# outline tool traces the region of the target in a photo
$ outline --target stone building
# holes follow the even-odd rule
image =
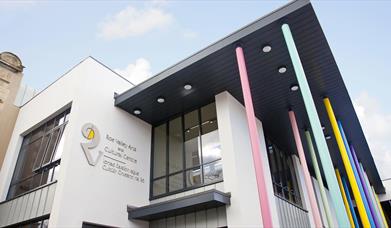
[[[0,55],[0,167],[1,167],[15,123],[18,115],[19,109],[14,103],[17,96],[23,75],[23,66],[21,61],[15,54],[8,52],[2,52]]]

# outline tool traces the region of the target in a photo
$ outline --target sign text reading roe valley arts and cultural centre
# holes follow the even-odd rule
[[[145,181],[144,177],[141,177],[139,171],[133,167],[139,166],[138,161],[135,157],[137,150],[134,146],[110,135],[107,133],[103,140],[103,144],[100,150],[101,150],[103,146],[103,161],[100,167],[105,171],[142,183],[146,182]]]

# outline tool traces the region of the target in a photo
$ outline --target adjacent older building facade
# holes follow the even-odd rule
[[[136,86],[91,57],[85,59],[32,99],[21,108],[11,139],[0,176],[0,226],[9,227],[347,227],[388,227],[389,216],[380,201],[388,193],[380,178],[348,93],[310,2],[294,1],[228,36]]]
[[[19,111],[18,107],[13,104],[15,100],[20,86],[23,75],[23,67],[22,63],[19,58],[15,55],[9,52],[2,52],[0,55],[0,169],[4,158],[8,145],[17,117]]]

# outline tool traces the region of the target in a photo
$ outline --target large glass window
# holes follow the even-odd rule
[[[301,205],[301,200],[299,191],[298,187],[297,178],[293,164],[292,157],[287,155],[274,144],[268,141],[268,159],[272,177],[274,192],[277,195],[289,201],[298,205]]]
[[[70,109],[68,109],[45,123],[24,137],[13,176],[7,198],[10,199],[47,183],[56,180],[60,166],[59,166],[64,143],[64,139],[63,134],[69,117]]]
[[[219,138],[215,102],[193,111],[184,114],[158,126],[154,127],[153,132],[153,149],[152,154],[153,174],[151,178],[152,193],[152,197],[165,195],[215,182],[222,181],[221,147]]]

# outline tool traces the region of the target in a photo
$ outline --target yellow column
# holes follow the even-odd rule
[[[342,182],[340,174],[338,169],[335,169],[335,171],[337,178],[339,186],[341,190],[341,193],[345,207],[345,208],[347,212],[348,216],[351,226],[351,227],[355,228],[355,227],[352,214],[348,203],[346,195]]]
[[[360,193],[358,185],[354,175],[352,167],[350,163],[344,143],[340,132],[338,126],[329,98],[325,98],[323,99],[333,130],[339,149],[342,159],[348,178],[356,203],[359,212],[360,218],[364,227],[370,227],[370,223],[364,205],[362,197]]]

